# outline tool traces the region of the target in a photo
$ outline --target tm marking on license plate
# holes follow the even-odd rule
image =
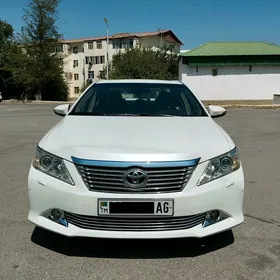
[[[156,216],[160,215],[165,216],[173,216],[173,210],[174,206],[173,204],[173,200],[157,200],[137,201],[125,200],[127,201],[110,200],[100,199],[98,202],[98,215],[121,215],[130,216],[128,215],[137,216],[143,216],[147,215],[151,216],[155,215]]]

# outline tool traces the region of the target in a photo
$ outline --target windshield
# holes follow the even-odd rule
[[[78,102],[70,113],[70,115],[87,115],[126,116],[208,116],[198,101],[188,88],[184,84],[144,83],[115,83],[97,83],[92,85]]]

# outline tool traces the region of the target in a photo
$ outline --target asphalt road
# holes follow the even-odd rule
[[[69,239],[37,229],[27,221],[28,204],[27,189],[27,174],[38,140],[61,118],[51,113],[54,105],[8,104],[0,103],[0,266],[0,279],[10,280],[75,279],[79,280],[92,279],[185,279],[241,280],[256,279],[280,280],[280,171],[279,167],[280,157],[280,110],[272,109],[231,109],[225,117],[217,120],[230,134],[238,146],[243,164],[246,179],[245,210],[246,215],[244,224],[227,233],[202,240],[185,239],[149,241],[119,240]]]

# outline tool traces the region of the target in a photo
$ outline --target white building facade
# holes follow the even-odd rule
[[[88,38],[73,40],[64,40],[59,43],[61,43],[56,49],[57,52],[61,52],[63,56],[65,77],[69,87],[69,98],[77,98],[80,94],[85,85],[89,82],[93,82],[100,79],[100,74],[107,62],[107,36],[102,37]],[[180,53],[180,48],[182,44],[180,41],[170,29],[165,31],[148,32],[138,33],[121,33],[110,36],[109,35],[108,54],[109,63],[112,59],[114,54],[120,51],[124,51],[130,48],[141,48],[164,49],[168,50],[176,54]]]
[[[201,100],[206,101],[215,100],[219,101],[228,100],[273,100],[274,94],[280,94],[280,47],[271,44],[260,42],[228,42],[218,43],[208,43],[185,53],[181,53],[181,57],[179,71],[179,80],[186,84]]]

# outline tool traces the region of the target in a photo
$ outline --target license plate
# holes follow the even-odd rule
[[[118,200],[98,199],[98,215],[105,215],[138,216],[173,216],[173,208],[174,204],[173,200],[141,200],[143,201],[135,200]]]

